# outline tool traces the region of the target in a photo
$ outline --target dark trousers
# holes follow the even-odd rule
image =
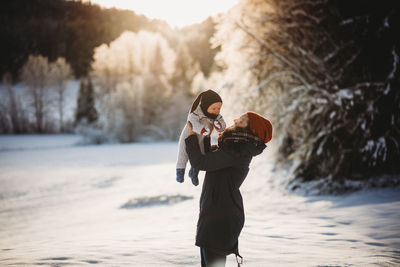
[[[204,248],[200,248],[201,260],[201,267],[224,267],[226,263],[226,257],[225,255],[221,255],[211,251],[208,249]]]

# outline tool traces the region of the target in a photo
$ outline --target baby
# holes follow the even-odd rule
[[[214,128],[219,132],[225,131],[226,123],[219,113],[222,105],[222,99],[217,93],[212,90],[208,90],[199,94],[193,103],[187,120],[191,123],[193,132],[197,133],[201,151],[204,155],[204,136],[209,136]],[[184,181],[185,168],[188,161],[188,156],[186,151],[185,140],[189,135],[189,130],[186,124],[179,138],[179,146],[178,157],[176,167],[176,180],[181,183]],[[191,178],[193,185],[197,186],[199,183],[198,177],[199,169],[191,168],[189,172],[189,177]]]

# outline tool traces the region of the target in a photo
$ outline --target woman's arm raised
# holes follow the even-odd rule
[[[192,129],[190,122],[188,122],[188,126],[190,135],[185,140],[186,146],[186,150],[188,154],[190,162],[192,166],[201,170],[207,171],[211,171],[225,168],[237,165],[239,163],[237,158],[230,154],[220,149],[214,152],[209,152],[203,155],[200,150],[198,139],[195,133]]]

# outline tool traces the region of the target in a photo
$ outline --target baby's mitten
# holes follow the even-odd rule
[[[200,170],[192,167],[191,168],[189,171],[189,177],[191,178],[192,182],[193,185],[197,186],[199,183],[198,177],[199,171]]]
[[[185,169],[176,169],[176,181],[180,183],[183,183],[184,181],[184,179]]]

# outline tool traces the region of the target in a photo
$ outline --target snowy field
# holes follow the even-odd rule
[[[194,187],[187,177],[184,184],[178,184],[175,180],[175,162],[177,143],[160,143],[120,144],[93,146],[82,146],[76,145],[80,138],[75,135],[39,135],[9,136],[0,136],[0,266],[61,266],[65,265],[72,266],[96,264],[100,266],[200,266],[199,248],[194,246],[200,187]],[[242,187],[246,216],[246,222],[238,244],[244,259],[244,266],[400,266],[400,189],[386,189],[364,191],[345,196],[306,197],[283,191],[284,175],[273,171],[271,165],[272,150],[268,146],[267,151],[253,160],[250,173]],[[228,257],[227,266],[237,266],[233,255]]]

